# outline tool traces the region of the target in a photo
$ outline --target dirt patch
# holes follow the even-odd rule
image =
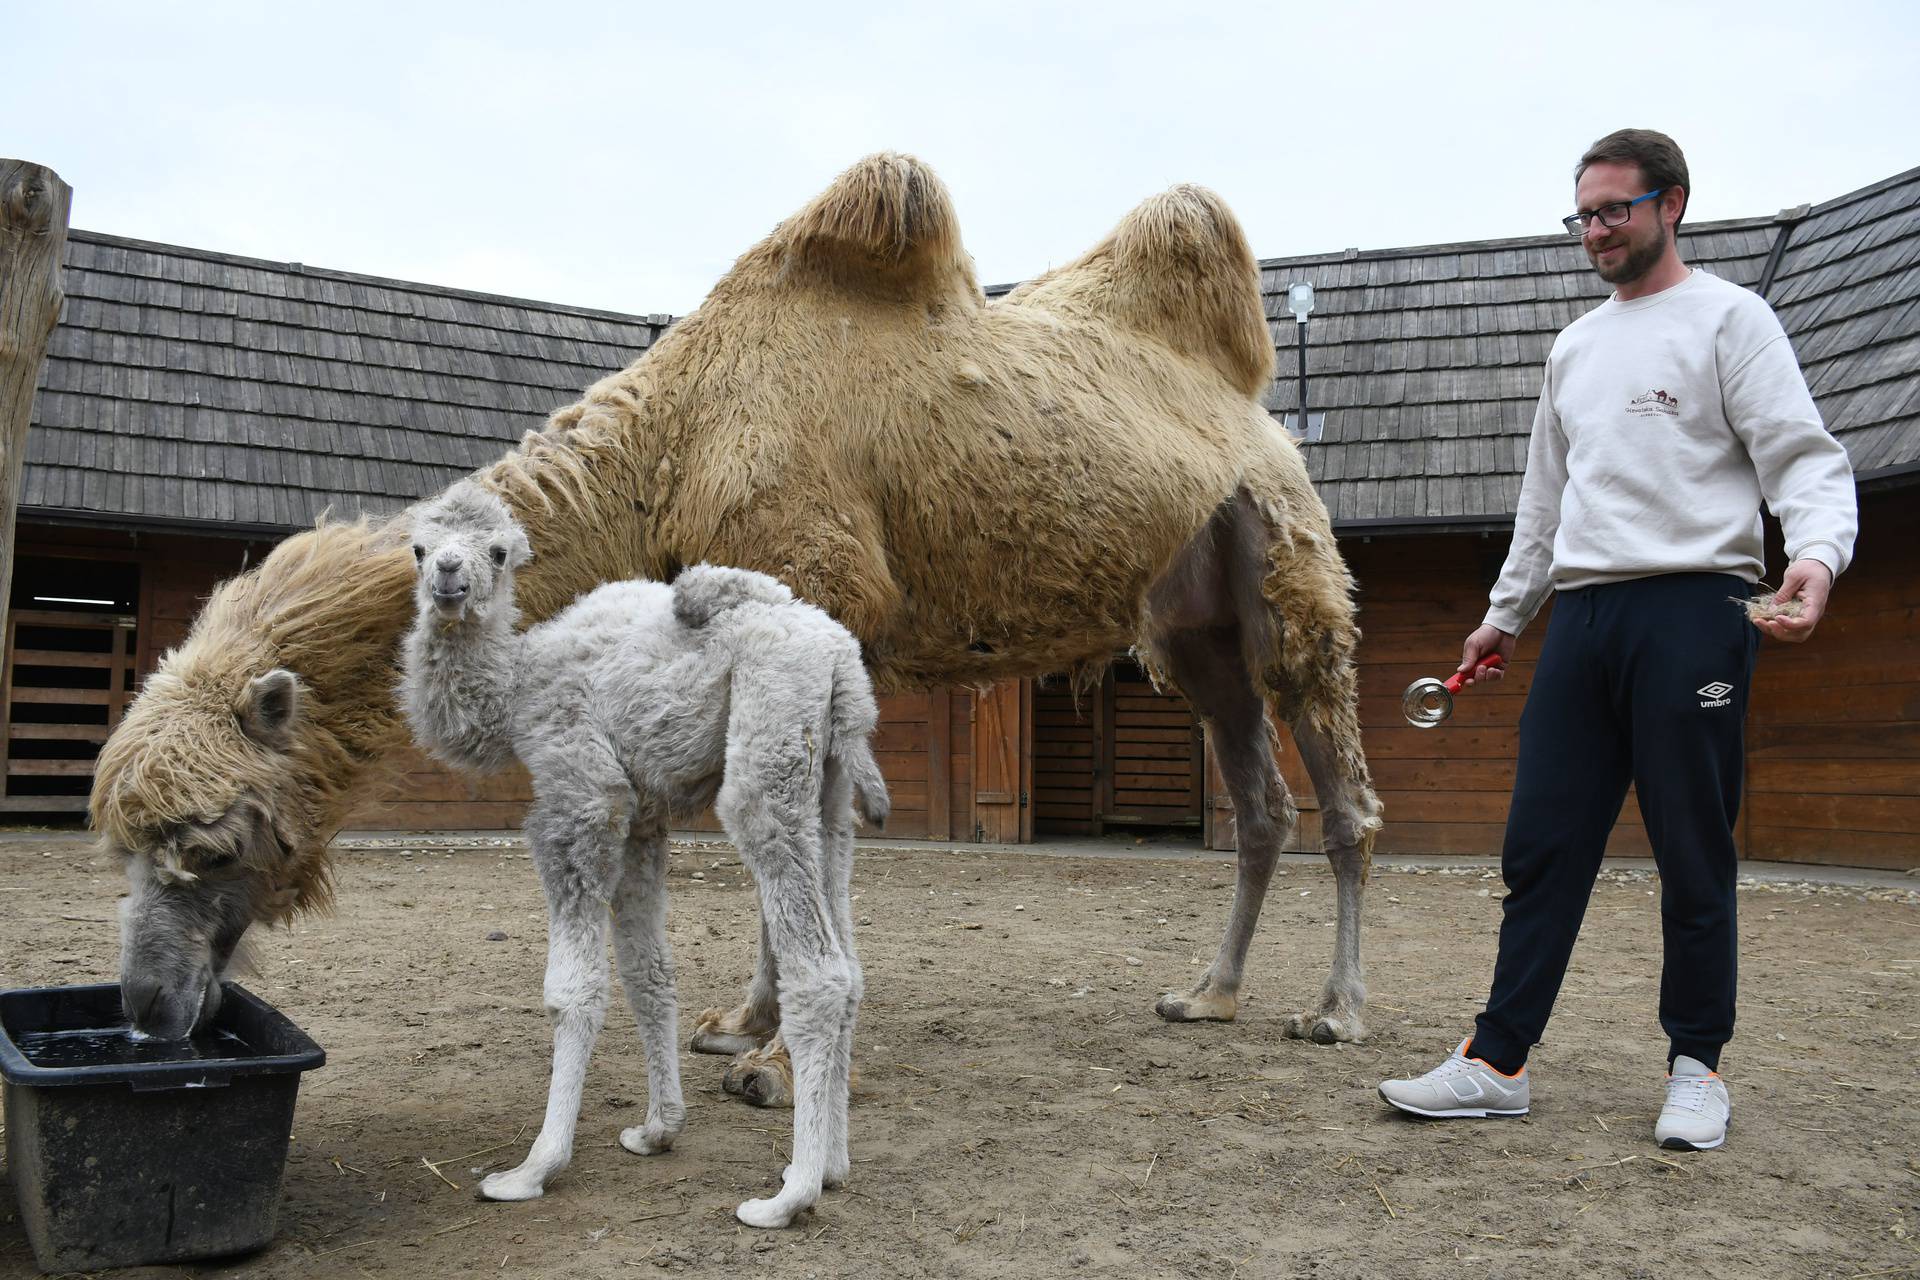
[[[533,872],[517,844],[357,849],[340,855],[340,913],[259,936],[251,988],[294,1018],[330,1055],[302,1087],[277,1243],[229,1265],[116,1272],[131,1277],[629,1277],[664,1270],[804,1276],[1537,1276],[1845,1277],[1920,1274],[1920,1158],[1914,1065],[1920,1034],[1920,891],[1790,884],[1743,888],[1740,1034],[1726,1055],[1735,1119],[1726,1149],[1697,1155],[1662,1152],[1650,1142],[1665,1047],[1656,1024],[1660,927],[1650,878],[1609,873],[1598,889],[1549,1040],[1535,1053],[1535,1113],[1519,1121],[1423,1123],[1393,1115],[1373,1093],[1379,1078],[1427,1069],[1467,1031],[1490,972],[1501,885],[1479,870],[1377,873],[1367,900],[1372,1035],[1364,1044],[1324,1048],[1282,1039],[1281,1021],[1316,995],[1332,946],[1333,883],[1323,867],[1288,866],[1277,875],[1250,964],[1251,992],[1237,1024],[1166,1026],[1150,1014],[1157,993],[1191,982],[1212,955],[1230,896],[1231,864],[1213,859],[1122,860],[877,849],[858,857],[855,907],[868,991],[856,1044],[862,1079],[853,1112],[854,1179],[786,1233],[754,1232],[731,1218],[738,1200],[767,1192],[784,1161],[792,1114],[754,1111],[720,1092],[721,1059],[685,1055],[690,1125],[671,1154],[641,1159],[614,1142],[644,1107],[645,1078],[629,1013],[617,1002],[589,1073],[575,1163],[538,1202],[475,1203],[475,1172],[517,1164],[540,1119],[551,1043],[540,1000],[545,918]],[[113,973],[118,870],[75,841],[0,844],[0,986],[97,981]],[[733,1002],[748,971],[755,920],[751,888],[727,846],[677,848],[671,925],[685,1010]],[[0,1277],[34,1274],[6,1185]]]

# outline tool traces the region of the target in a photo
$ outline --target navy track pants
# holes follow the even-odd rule
[[[1733,1035],[1737,963],[1734,825],[1740,802],[1744,763],[1744,722],[1759,636],[1738,604],[1752,589],[1736,576],[1698,573],[1663,575],[1559,592],[1520,724],[1517,772],[1501,861],[1507,889],[1491,994],[1476,1026],[1472,1052],[1512,1071],[1541,1038],[1562,982],[1607,842],[1631,783],[1636,791],[1660,878],[1664,952],[1659,1011],[1671,1058],[1684,1053],[1717,1070],[1720,1048]]]

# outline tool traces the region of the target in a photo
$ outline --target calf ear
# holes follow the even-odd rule
[[[297,676],[284,669],[276,669],[251,679],[235,711],[243,733],[254,742],[274,750],[284,751],[291,746],[300,710],[301,687]]]

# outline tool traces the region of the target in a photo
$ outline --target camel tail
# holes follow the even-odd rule
[[[684,570],[673,582],[673,610],[677,620],[689,628],[703,627],[720,615],[742,604],[752,602],[773,605],[790,603],[795,598],[785,585],[766,575],[754,571],[702,563]]]
[[[836,657],[830,710],[831,756],[851,779],[856,809],[869,827],[882,828],[890,812],[890,798],[882,772],[872,751],[871,736],[878,724],[878,710],[867,674],[860,663],[857,651],[850,645]]]

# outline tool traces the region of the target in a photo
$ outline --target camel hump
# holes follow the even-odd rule
[[[755,602],[773,605],[790,603],[794,598],[791,591],[779,581],[756,571],[700,563],[683,571],[673,582],[673,611],[677,620],[687,627],[702,627],[719,615],[744,603]]]
[[[1272,380],[1274,352],[1262,305],[1259,269],[1239,222],[1219,194],[1198,185],[1181,184],[1148,199],[1125,216],[1107,238],[1081,258],[1011,296],[1008,301],[1084,308],[1158,339],[1177,352],[1217,370],[1236,390],[1257,398]]]
[[[886,151],[867,156],[839,175],[832,184],[773,233],[771,246],[782,255],[787,272],[821,276],[841,286],[902,297],[934,296],[960,290],[979,296],[971,262],[964,249],[951,196],[931,168],[912,156]]]

